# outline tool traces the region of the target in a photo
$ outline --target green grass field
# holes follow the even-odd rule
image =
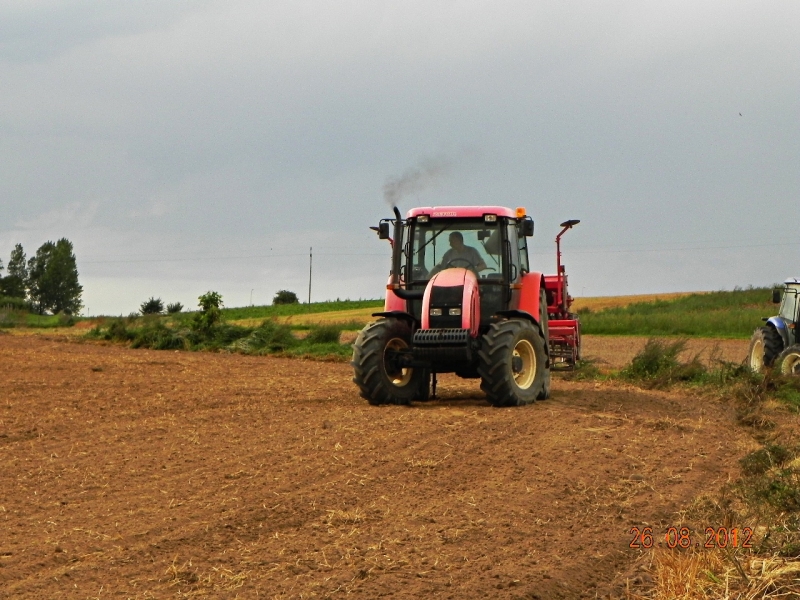
[[[692,337],[737,338],[749,338],[755,328],[762,324],[762,317],[776,315],[778,307],[771,303],[771,288],[750,288],[716,292],[693,294],[672,300],[636,303],[621,307],[609,308],[597,312],[579,311],[583,333],[597,335],[683,336]]]
[[[582,298],[576,301],[584,334],[594,335],[675,336],[745,339],[750,337],[754,329],[762,324],[762,317],[774,316],[779,308],[770,302],[772,288],[749,288],[705,293],[697,293],[663,299],[641,301],[625,304],[625,297],[611,298]],[[383,300],[340,300],[307,304],[222,308],[223,319],[228,322],[237,322],[245,326],[256,327],[261,321],[277,318],[295,330],[313,329],[323,324],[336,324],[341,330],[357,330],[371,320],[370,314],[383,308]],[[63,317],[31,314],[17,310],[4,310],[0,316],[0,327],[56,327],[68,325]],[[178,327],[189,326],[195,312],[186,312],[163,317],[164,321]],[[593,304],[605,305],[606,308],[591,310]]]

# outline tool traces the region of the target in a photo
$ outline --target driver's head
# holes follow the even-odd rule
[[[449,236],[449,240],[450,246],[454,249],[459,250],[464,247],[463,236],[461,232],[455,231],[457,232],[452,232]]]

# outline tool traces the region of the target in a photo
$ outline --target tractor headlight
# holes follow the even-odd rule
[[[498,217],[494,214],[485,214],[484,217],[484,221],[487,223],[492,223],[496,222],[497,218]]]
[[[431,308],[430,311],[430,316],[442,316],[442,309],[440,308]]]
[[[429,222],[429,215],[426,215],[422,214],[424,215],[419,215],[417,218],[417,222],[421,224],[428,224]]]
[[[462,312],[461,308],[450,308],[448,312],[449,316],[459,316],[463,313]]]

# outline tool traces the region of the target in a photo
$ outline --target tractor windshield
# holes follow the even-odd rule
[[[462,267],[470,269],[483,280],[502,278],[501,244],[501,232],[498,221],[488,223],[482,219],[440,219],[432,220],[427,223],[415,223],[413,227],[410,262],[412,273],[411,279],[416,282],[425,281],[440,271],[452,267]]]
[[[790,284],[785,287],[779,314],[784,319],[791,322],[795,322],[798,317],[798,293],[800,290],[800,285],[796,284]]]

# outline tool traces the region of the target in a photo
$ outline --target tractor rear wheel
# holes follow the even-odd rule
[[[359,334],[353,346],[353,356],[351,364],[354,369],[354,381],[358,386],[363,397],[372,405],[393,404],[408,404],[417,397],[426,395],[423,386],[428,382],[422,369],[401,366],[399,358],[411,347],[412,330],[407,323],[398,319],[386,318],[367,325]]]
[[[778,357],[775,362],[775,365],[779,368],[781,375],[792,376],[800,376],[800,345],[796,344],[785,349]]]
[[[481,376],[481,389],[485,392],[490,403],[497,407],[527,405],[539,398],[544,398],[549,392],[549,372],[543,338],[537,328],[528,321],[514,319],[492,324],[482,340],[478,370]]]
[[[776,359],[783,349],[783,341],[780,335],[773,327],[765,326],[756,329],[751,338],[748,354],[748,364],[753,372],[759,373],[763,372],[765,368],[772,367]]]
[[[540,323],[543,334],[543,347],[546,353],[549,353],[549,317],[547,309],[547,303],[545,291],[542,287],[540,291]],[[546,367],[544,375],[543,384],[536,398],[538,400],[548,399],[550,395],[551,373],[549,368],[550,362],[549,356],[547,356],[545,365]]]

